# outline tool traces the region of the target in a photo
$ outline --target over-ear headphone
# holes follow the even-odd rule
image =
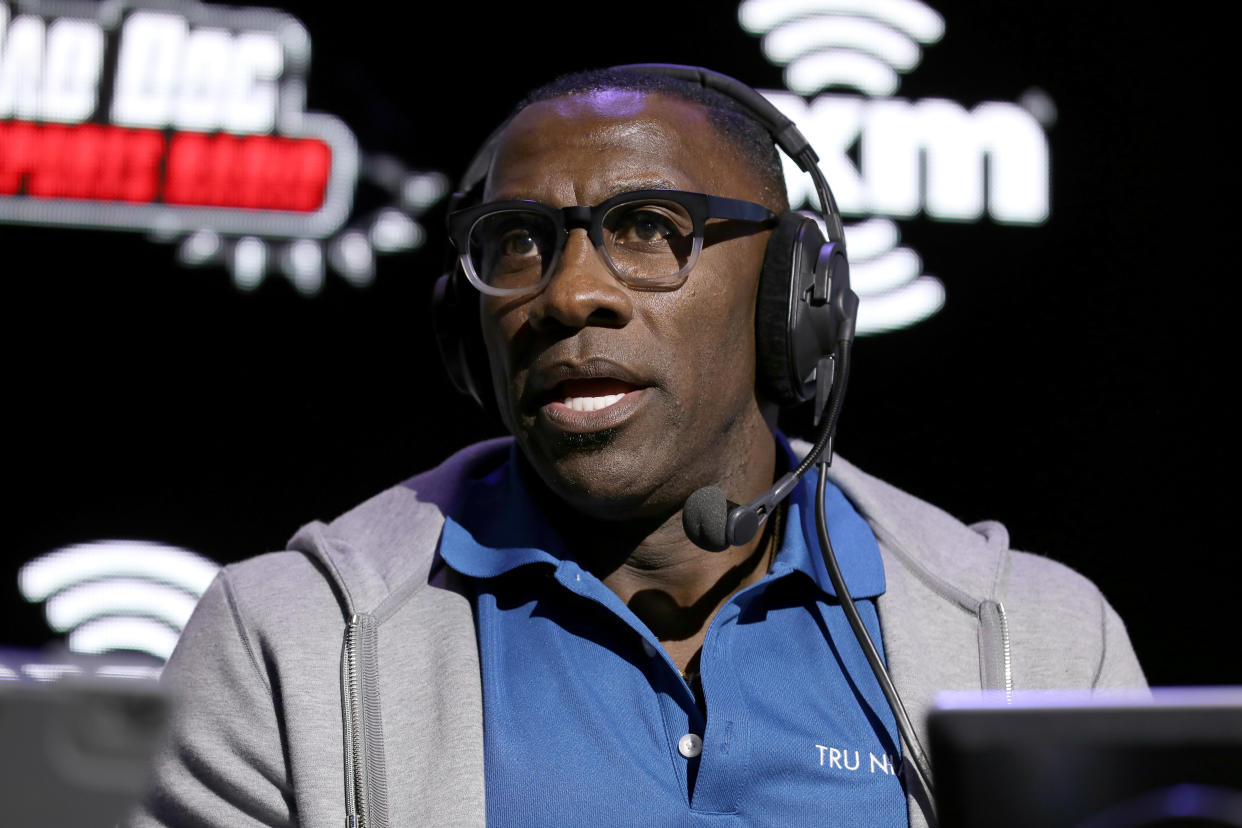
[[[616,65],[613,70],[669,76],[721,93],[734,101],[769,131],[775,144],[814,178],[828,238],[813,218],[797,212],[784,213],[769,237],[758,292],[756,316],[756,368],[763,395],[781,407],[790,407],[816,397],[816,423],[824,409],[837,376],[835,357],[839,343],[853,341],[858,297],[851,291],[842,222],[833,196],[818,166],[818,157],[794,124],[759,92],[733,78],[704,68],[663,64]],[[455,262],[436,283],[433,299],[433,317],[440,354],[453,385],[488,410],[495,406],[487,361],[478,327],[478,295]],[[500,133],[498,128],[473,158],[450,203],[450,210],[461,209],[486,176]]]

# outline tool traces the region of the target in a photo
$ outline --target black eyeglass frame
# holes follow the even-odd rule
[[[702,250],[707,220],[712,218],[748,222],[761,225],[756,231],[776,226],[779,217],[767,208],[753,202],[694,192],[666,189],[645,189],[618,194],[594,206],[573,206],[558,208],[534,200],[506,200],[486,203],[452,212],[448,218],[450,240],[459,254],[460,266],[473,286],[482,293],[494,296],[513,296],[539,293],[549,282],[568,240],[570,229],[586,229],[590,240],[615,277],[629,287],[642,290],[675,290],[684,283]],[[656,279],[638,279],[621,271],[606,250],[604,235],[604,217],[613,209],[627,202],[662,201],[678,204],[688,212],[693,226],[693,248],[684,265],[675,275]],[[487,284],[475,270],[469,254],[469,236],[476,224],[485,217],[505,211],[527,211],[544,215],[555,229],[559,243],[536,283],[518,288],[500,288]]]

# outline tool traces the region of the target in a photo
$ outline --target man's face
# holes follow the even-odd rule
[[[515,297],[483,296],[480,318],[501,415],[531,464],[554,492],[581,512],[603,519],[672,514],[697,487],[719,484],[734,500],[743,495],[727,485],[758,452],[771,451],[772,442],[755,396],[754,310],[766,231],[708,244],[679,290],[635,290],[619,282],[581,228],[573,230],[549,283],[539,294]],[[485,200],[532,199],[556,207],[597,204],[619,193],[652,188],[686,190],[759,202],[763,191],[757,175],[710,123],[702,107],[675,98],[631,92],[608,91],[543,101],[524,109],[503,133],[486,187]]]

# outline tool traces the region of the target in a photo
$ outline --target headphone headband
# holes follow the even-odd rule
[[[747,109],[751,116],[767,129],[775,144],[813,178],[828,231],[828,240],[845,247],[844,231],[834,196],[818,165],[819,158],[807,140],[793,122],[755,89],[732,77],[706,68],[673,64],[650,63],[613,66],[613,70],[664,75],[680,79],[723,94]]]
[[[819,157],[796,125],[765,97],[750,86],[730,76],[702,67],[674,64],[644,63],[617,65],[605,70],[672,77],[724,95],[743,107],[751,117],[767,130],[774,143],[804,171],[812,176],[827,229],[828,240],[837,243],[844,251],[845,241],[843,226],[834,196],[818,165]],[[495,145],[507,124],[507,120],[493,131],[470,162],[450,203],[451,211],[487,176]]]

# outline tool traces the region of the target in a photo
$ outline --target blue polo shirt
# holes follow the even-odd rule
[[[488,477],[474,481],[442,532],[441,554],[450,566],[473,581],[483,686],[487,815],[489,825],[728,826],[783,825],[908,826],[905,798],[898,771],[899,745],[894,718],[837,601],[815,541],[815,471],[808,474],[790,497],[782,545],[767,576],[733,596],[710,623],[699,660],[706,715],[656,637],[612,591],[579,564],[540,514],[523,483],[515,454]],[[871,636],[882,649],[874,600],[885,588],[882,562],[872,530],[831,483],[826,498],[830,536],[845,578]]]

